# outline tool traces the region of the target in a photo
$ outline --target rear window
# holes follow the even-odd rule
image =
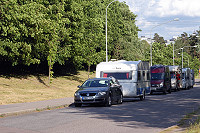
[[[127,79],[131,80],[132,78],[132,76],[130,72],[121,72],[117,73],[103,73],[103,77],[110,77],[111,76],[119,80],[127,80]]]

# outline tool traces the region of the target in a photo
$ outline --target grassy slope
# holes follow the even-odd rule
[[[0,105],[15,103],[30,102],[44,100],[61,98],[68,97],[73,97],[74,92],[77,90],[77,86],[82,84],[88,77],[87,72],[80,71],[77,75],[63,76],[54,78],[49,88],[48,83],[48,77],[46,76],[32,76],[34,75],[19,77],[8,77],[0,76]],[[95,77],[94,73],[90,75],[90,78]]]

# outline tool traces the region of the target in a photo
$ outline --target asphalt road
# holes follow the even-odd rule
[[[176,125],[179,120],[186,114],[191,112],[196,109],[200,107],[200,82],[195,87],[189,90],[184,90],[177,92],[173,92],[167,95],[157,94],[151,95],[146,97],[147,100],[141,101],[134,99],[126,99],[123,104],[119,105],[114,105],[111,107],[85,106],[84,107],[76,108],[73,105],[69,107],[61,109],[40,112],[17,116],[8,117],[4,118],[0,118],[0,132],[3,133],[62,133],[126,133],[130,132],[141,133],[157,133],[170,126]]]

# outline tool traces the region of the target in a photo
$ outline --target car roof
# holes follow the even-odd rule
[[[87,79],[90,80],[110,80],[114,77],[108,77],[104,78],[97,78]]]

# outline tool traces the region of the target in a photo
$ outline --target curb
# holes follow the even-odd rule
[[[44,108],[40,108],[30,109],[22,110],[13,112],[9,112],[0,114],[0,118],[3,118],[11,116],[17,116],[25,114],[28,114],[36,112],[48,111],[49,110],[59,109],[72,106],[73,104],[74,103],[70,104],[66,104],[57,106],[48,106]]]

